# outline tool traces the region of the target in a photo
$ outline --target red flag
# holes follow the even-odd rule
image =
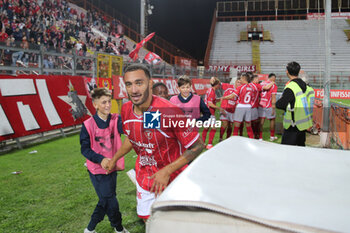
[[[135,49],[134,50],[130,52],[129,57],[133,59],[135,61],[139,58],[138,54],[139,50],[143,47],[145,43],[149,41],[155,34],[155,32],[154,32],[150,34],[145,37],[142,41],[137,44],[136,45]]]
[[[120,55],[120,54],[117,48],[113,43],[109,42],[108,41],[108,45],[111,46],[111,47],[115,53],[115,54]]]
[[[149,64],[153,64],[152,63],[156,65],[157,64],[159,64],[162,60],[158,55],[152,52],[150,52],[144,57],[145,61]]]

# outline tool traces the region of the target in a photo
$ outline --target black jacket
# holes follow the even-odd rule
[[[283,91],[282,96],[276,103],[276,108],[286,111],[288,104],[290,104],[291,109],[293,109],[295,104],[295,97],[293,91],[289,88],[287,88]],[[296,79],[291,80],[291,82],[296,82],[305,94],[307,88],[307,84],[301,79],[300,78],[296,78]],[[295,127],[291,126],[286,130],[291,131],[300,131]],[[292,111],[292,118],[294,121],[294,114]]]
[[[283,91],[282,96],[276,103],[276,108],[286,111],[288,104],[290,103],[292,109],[294,108],[295,102],[295,97],[293,91],[289,88],[287,88]],[[301,79],[300,78],[296,78],[296,79],[291,80],[291,82],[296,82],[305,94],[307,88],[307,84]]]

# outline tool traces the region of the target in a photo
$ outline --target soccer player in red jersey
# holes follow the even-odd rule
[[[270,120],[270,141],[273,141],[277,139],[277,137],[275,137],[275,121],[276,113],[275,108],[277,89],[278,89],[276,84],[275,83],[276,78],[275,74],[271,73],[269,76],[268,80],[262,83],[261,82],[262,87],[271,86],[268,90],[263,90],[260,95],[259,111],[260,125],[259,140],[262,140],[262,132],[265,119],[266,118]]]
[[[209,121],[216,121],[215,114],[216,109],[220,110],[222,114],[226,115],[225,110],[221,108],[222,107],[216,105],[219,99],[217,97],[215,91],[219,89],[222,85],[230,85],[228,84],[221,84],[220,80],[216,77],[212,77],[210,81],[212,87],[207,90],[204,101],[205,103],[208,107],[210,111],[211,115],[209,119]],[[214,146],[212,144],[215,136],[216,130],[216,128],[212,128],[208,127],[203,129],[202,136],[203,142],[205,143],[208,131],[210,131],[209,133],[209,137],[208,144],[206,148],[206,149],[210,149]]]
[[[128,96],[131,101],[123,104],[121,113],[123,124],[123,131],[126,137],[121,147],[114,156],[109,165],[109,170],[115,166],[113,163],[126,154],[133,148],[137,154],[137,158],[135,166],[137,193],[137,212],[139,217],[145,220],[149,217],[151,206],[155,199],[167,186],[186,166],[190,162],[197,157],[204,148],[204,145],[200,137],[196,127],[186,127],[180,122],[186,122],[187,119],[180,108],[166,100],[158,96],[152,95],[152,82],[149,70],[145,66],[138,64],[134,64],[127,67],[124,76],[124,80]],[[154,128],[149,128],[147,124],[148,119],[148,123],[158,125]],[[151,114],[152,119],[148,118]]]
[[[227,115],[221,114],[220,115],[220,120],[222,121],[222,125],[220,131],[220,136],[219,141],[223,141],[223,136],[227,128],[227,131],[226,138],[230,137],[232,133],[234,118],[234,114],[236,107],[237,103],[237,99],[236,98],[232,100],[222,100],[221,107],[225,110],[226,114]],[[228,85],[223,87],[224,91],[224,92],[223,96],[227,96],[232,94],[236,88],[240,85],[240,78],[237,78],[234,83],[234,85]]]
[[[258,75],[253,75],[252,85],[253,84],[255,88],[255,98],[253,99],[252,106],[252,128],[256,139],[259,139],[260,131],[260,127],[259,114],[258,110],[261,94],[264,91],[266,91],[270,89],[274,84],[274,82],[270,82],[263,86],[259,84],[259,79]]]
[[[240,127],[243,122],[245,122],[247,133],[249,138],[254,138],[253,131],[251,125],[251,116],[252,102],[254,99],[256,94],[254,85],[250,83],[252,79],[252,75],[245,73],[241,74],[241,81],[242,85],[237,88],[232,94],[221,98],[224,100],[229,100],[234,98],[235,96],[238,97],[237,104],[234,116],[234,129],[233,136],[238,136],[238,132]]]

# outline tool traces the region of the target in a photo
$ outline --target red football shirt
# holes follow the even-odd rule
[[[135,114],[133,110],[133,105],[131,101],[123,104],[121,113],[123,124],[123,129],[124,133],[128,138],[132,144],[135,151],[138,156],[135,164],[136,180],[141,187],[146,190],[150,190],[154,181],[147,178],[151,176],[162,168],[176,160],[179,156],[199,138],[199,134],[196,128],[186,127],[181,126],[179,123],[183,121],[186,122],[187,119],[180,108],[164,99],[153,95],[153,99],[148,111],[155,112],[159,111],[161,113],[160,120],[160,129],[145,129],[143,125],[144,116]],[[186,166],[172,174],[170,178],[170,182],[186,167]]]
[[[260,100],[261,98],[259,105],[261,107],[268,108],[272,107],[272,94],[277,94],[277,90],[278,88],[276,84],[273,84],[273,85],[269,90],[265,91],[263,90],[260,95]],[[268,83],[272,83],[270,81],[266,81],[261,84],[263,86],[270,84]]]
[[[237,103],[242,104],[248,104],[252,106],[252,103],[255,98],[255,94],[256,86],[251,83],[247,83],[249,84],[244,84],[235,89],[234,93],[238,96],[238,100]]]
[[[262,86],[260,84],[256,83],[251,83],[254,88],[255,88],[254,92],[254,96],[252,100],[252,108],[258,108],[259,106],[260,98],[260,94],[262,91]]]
[[[217,101],[215,90],[213,88],[209,88],[206,93],[205,96],[204,103],[205,101],[205,103],[208,107],[212,116],[213,114],[215,117],[215,109],[210,107],[208,104],[209,103],[213,103],[215,106]]]
[[[222,100],[221,107],[228,112],[233,113],[234,113],[236,106],[236,97],[235,99],[229,100]],[[233,92],[234,94],[235,89],[233,88],[229,88],[225,90],[223,95],[224,97],[232,94]]]

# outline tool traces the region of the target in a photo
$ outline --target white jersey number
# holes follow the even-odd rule
[[[243,101],[245,104],[249,104],[251,100],[251,93],[249,92],[247,92],[243,100]]]

